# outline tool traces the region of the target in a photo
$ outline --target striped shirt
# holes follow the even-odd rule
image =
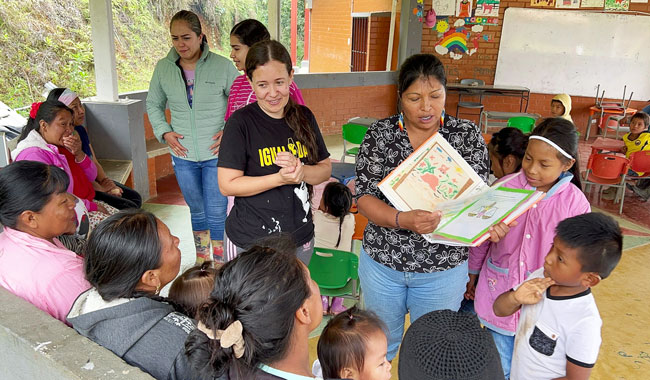
[[[245,74],[237,77],[232,83],[228,99],[227,108],[224,120],[228,120],[232,114],[239,109],[258,100]],[[301,92],[293,81],[290,86],[290,96],[294,101],[296,103],[300,105],[305,105]]]

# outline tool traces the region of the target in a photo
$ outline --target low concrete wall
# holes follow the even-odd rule
[[[82,336],[72,329],[20,298],[0,287],[0,357],[0,379],[25,380],[41,379],[56,380],[89,379],[120,379],[153,380],[151,376],[137,368],[129,365],[111,352]]]

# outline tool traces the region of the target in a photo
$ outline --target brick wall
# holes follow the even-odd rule
[[[368,47],[368,52],[367,71],[382,71],[386,70],[386,61],[388,48],[390,25],[390,15],[381,14],[381,15],[372,14],[369,20]],[[399,40],[399,27],[400,13],[396,13],[396,18],[394,40],[391,65],[391,70],[395,70],[397,66],[397,60]]]
[[[359,116],[366,117],[382,118],[392,115],[396,112],[397,97],[395,85],[382,85],[378,86],[307,89],[301,90],[306,104],[315,115],[323,135],[341,134],[341,124],[346,123],[348,119]]]
[[[351,0],[313,0],[313,6],[311,14],[310,71],[314,73],[323,72],[350,72],[352,23],[351,12]]]
[[[483,33],[493,37],[491,42],[480,41],[478,52],[470,56],[465,56],[459,60],[453,60],[447,55],[440,57],[446,68],[449,82],[457,82],[461,79],[468,78],[475,78],[484,80],[488,84],[493,84],[496,68],[501,31],[505,9],[509,7],[530,7],[530,0],[502,0],[499,15],[499,26],[484,26]],[[594,97],[580,97],[574,96],[572,99],[573,105],[571,114],[579,131],[585,132],[589,113],[589,107],[594,105]],[[519,110],[518,99],[503,97],[491,97],[484,100],[485,108],[499,111],[514,112]],[[528,111],[546,116],[550,115],[550,101],[553,95],[541,94],[532,94]],[[434,48],[438,40],[437,33],[423,24],[422,47],[422,52],[436,54]],[[449,95],[446,107],[449,113],[456,114],[457,95]],[[630,3],[630,10],[650,12],[650,3]],[[638,108],[646,103],[643,102],[632,102],[631,107]],[[450,17],[451,25],[458,18]],[[431,5],[425,5],[425,10],[429,9]],[[591,8],[580,8],[585,11]]]
[[[353,12],[357,13],[376,12],[390,12],[391,10],[392,0],[353,0]],[[401,0],[398,1],[397,9],[399,10],[401,5]]]

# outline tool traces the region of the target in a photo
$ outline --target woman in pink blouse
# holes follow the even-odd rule
[[[240,22],[233,27],[230,34],[231,52],[230,56],[238,70],[244,71],[246,56],[250,47],[257,42],[268,40],[270,39],[270,34],[264,25],[259,21],[252,19],[247,19]],[[225,118],[226,122],[235,111],[257,100],[252,88],[244,73],[235,79],[231,87],[229,95]],[[291,98],[299,105],[305,105],[300,91],[294,82],[292,82],[289,89]]]
[[[66,192],[70,179],[62,169],[41,162],[24,160],[15,162],[0,170],[0,221],[5,229],[0,235],[0,285],[15,295],[24,299],[54,317],[64,322],[69,309],[78,295],[91,287],[83,275],[83,259],[62,245],[57,236],[75,231],[77,220],[74,208],[77,201],[74,196]]]

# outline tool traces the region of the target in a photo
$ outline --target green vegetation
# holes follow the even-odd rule
[[[89,9],[89,0],[0,0],[0,68],[0,100],[13,108],[26,106],[35,101],[43,101],[44,84],[48,82],[74,89],[84,97],[95,95],[95,83]],[[229,31],[235,23],[246,18],[255,18],[267,24],[267,0],[112,0],[119,93],[147,89],[156,62],[166,54],[171,46],[168,34],[168,23],[175,12],[181,9],[188,9],[200,15],[209,44],[214,51],[227,57],[229,53]],[[281,0],[281,42],[290,47],[290,10],[291,0]],[[298,63],[303,57],[304,0],[298,0]]]

